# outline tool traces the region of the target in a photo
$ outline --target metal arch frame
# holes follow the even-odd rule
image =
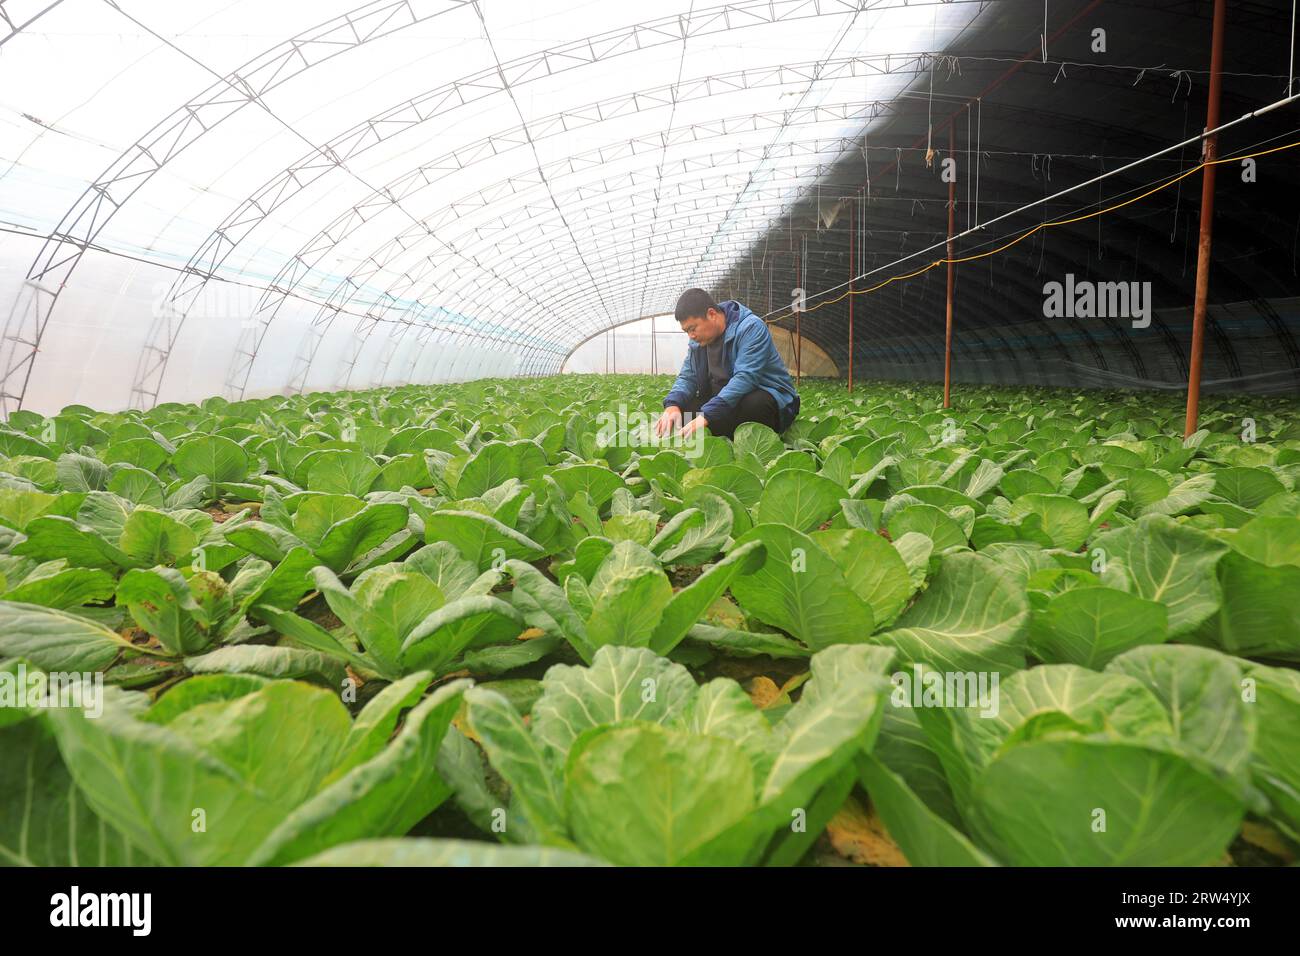
[[[537,255],[531,261],[547,261],[550,265],[550,271],[563,270],[566,264],[563,261],[556,264],[553,258],[542,255]],[[749,240],[747,236],[744,243],[738,246],[742,250],[747,251],[749,247]],[[767,228],[771,223],[774,217],[769,217],[763,220],[763,229]],[[541,233],[536,241],[544,243],[546,239],[545,233]],[[531,330],[530,326],[526,324],[515,326],[522,331],[526,329]],[[464,311],[464,305],[457,301],[456,306],[456,311]],[[688,211],[688,215],[698,215],[698,208],[693,208]],[[729,198],[729,193],[721,197],[724,202]],[[762,228],[754,232],[755,236],[761,234]],[[800,181],[801,177],[793,177],[794,181]],[[689,182],[698,182],[698,179]],[[518,261],[517,255],[514,261]],[[552,242],[553,247],[556,244]]]
[[[698,284],[707,286],[720,281],[725,276],[725,267],[720,266],[710,270],[705,270],[695,273],[692,281]],[[658,296],[661,289],[664,295],[680,292],[682,287],[680,278],[672,277],[663,277],[653,288],[653,295]],[[738,251],[747,251],[751,246],[747,238],[734,243],[734,248]],[[680,261],[684,266],[692,261],[690,257],[694,253],[687,253]],[[670,259],[666,264],[670,267],[677,264]],[[635,295],[636,286],[629,291]],[[599,328],[592,331],[598,332],[603,330]]]
[[[546,349],[534,344],[527,346],[520,351],[520,355],[525,358],[534,353],[561,355],[565,354],[565,348],[558,348]],[[466,337],[471,341],[475,340],[473,336],[466,336],[464,329],[443,330],[451,337]],[[747,239],[744,243],[737,243],[735,247],[738,253],[749,247]],[[390,328],[400,324],[389,319],[388,323]],[[305,382],[301,382],[300,387],[305,388]],[[408,324],[420,325],[416,321]],[[721,275],[720,269],[717,274]]]
[[[416,370],[419,366],[421,360],[424,356],[424,351],[429,343],[429,338],[434,331],[433,329],[420,329],[417,335],[416,347],[408,364],[407,371],[401,380],[404,384],[416,381]],[[511,351],[506,353],[515,356],[517,361],[518,352]],[[505,352],[507,350],[499,350]]]
[[[1035,350],[1036,352],[1036,349]]]
[[[375,305],[385,310],[392,308],[387,303],[402,298],[409,289],[425,280],[428,270],[424,270],[425,265],[436,269],[437,261],[434,255],[425,256],[416,269],[407,268],[401,275],[393,280],[381,296],[381,302]],[[816,147],[824,143],[830,143],[841,153],[856,146],[856,137],[815,138],[815,140],[790,142],[782,145],[792,155],[797,152],[809,152],[816,156],[824,151]],[[511,223],[501,214],[495,222],[482,223],[468,227],[467,232],[490,244],[489,253],[501,254],[502,243],[498,240],[494,242],[483,237],[483,232],[500,233],[510,233]],[[384,251],[393,245],[400,246],[405,253],[411,251],[423,238],[418,230],[386,241],[381,249],[373,252],[363,260],[363,264],[368,263],[378,263],[385,258]],[[680,161],[684,164],[690,163],[701,164],[707,158],[709,170],[717,170],[720,156],[742,156],[747,152],[755,152],[757,148],[745,147],[737,147],[725,151],[708,154],[704,157],[686,157]],[[358,288],[379,270],[375,268],[363,274],[355,272],[344,281],[347,287]],[[454,300],[444,307],[457,312],[467,311],[466,300],[463,293],[448,287],[447,293],[462,296],[460,300]],[[609,197],[617,194],[617,190],[610,189],[607,183],[594,185],[597,192],[603,201],[608,201]],[[620,210],[635,219],[637,213],[637,205],[633,202]],[[495,274],[492,268],[485,267],[480,258],[480,254],[476,251],[471,257],[478,267]],[[595,240],[616,230],[606,230],[602,232],[591,230],[588,235]],[[618,178],[634,178],[642,170],[633,170],[620,174]],[[547,308],[549,304],[537,302],[535,296],[530,295],[526,297],[533,305],[542,308]],[[323,309],[318,318],[326,322],[332,322],[333,313],[326,313]],[[585,183],[574,192],[579,194],[592,189],[593,184]],[[414,303],[406,307],[403,311],[408,316],[423,295],[423,291]],[[543,241],[546,237],[546,226],[542,225],[537,231],[537,236]],[[775,217],[770,216],[763,221],[765,226],[770,224]],[[690,210],[693,214],[698,212],[698,203]],[[632,241],[637,240],[635,227],[632,231]],[[345,308],[350,303],[350,299],[341,304],[340,308]],[[436,279],[429,279],[429,285],[436,285]],[[518,267],[519,260],[515,258],[510,260]],[[374,329],[366,328],[364,334],[368,335]],[[607,262],[607,258],[602,258],[599,262],[603,265]],[[463,204],[459,201],[453,201],[452,206]],[[471,304],[467,309],[471,311],[477,307]],[[698,177],[692,180],[688,178],[688,182],[700,181]],[[403,279],[408,281],[404,288],[401,283]],[[636,197],[638,193],[629,193],[629,197]],[[411,244],[407,245],[407,239],[411,239]],[[467,253],[458,253],[463,257]],[[674,159],[674,166],[679,162]],[[372,311],[371,316],[377,318]],[[809,143],[814,144],[811,149]],[[479,292],[486,291],[480,288]],[[460,237],[456,237],[457,243]]]
[[[434,335],[440,332],[447,333],[453,341],[457,333],[438,329],[431,326],[409,326],[416,329],[415,347],[406,365],[405,373],[391,384],[414,384],[417,380],[416,372],[426,349]],[[532,374],[521,369],[524,364],[520,359],[520,353],[513,351],[509,353],[516,358],[516,375],[523,375]],[[384,383],[377,379],[371,387],[377,387]],[[547,355],[547,351],[537,351],[535,355]],[[559,354],[561,350],[555,350],[555,354]]]
[[[664,279],[654,288],[657,296],[661,287],[666,291],[674,289],[680,290],[680,286],[671,284]],[[707,281],[711,282],[721,278],[723,274],[722,268],[718,267],[713,271],[706,273]],[[536,358],[543,357],[547,354],[539,351],[531,353],[525,350],[524,357],[526,364]],[[624,294],[629,295],[635,295],[639,287],[633,286]],[[736,244],[737,249],[748,248],[743,244]],[[557,350],[548,354],[557,355],[562,354]],[[630,280],[625,279],[624,282],[630,284]]]
[[[1028,347],[1037,354],[1037,348],[1030,343],[1027,343]],[[744,267],[742,262],[742,264],[738,267],[743,270]],[[874,231],[878,232],[881,230],[875,230]]]
[[[416,325],[409,328],[419,328],[407,367],[406,374],[399,379],[398,383],[412,383],[415,379],[415,372],[418,367],[431,338],[436,330],[429,328],[420,328]],[[378,374],[372,374],[372,387],[377,387],[383,384],[389,365],[383,363]],[[488,351],[500,351],[515,357],[517,367],[519,363],[520,354],[517,350],[491,349]],[[537,354],[548,354],[544,351],[538,350]]]
[[[687,253],[675,260],[668,260],[664,263],[668,268],[661,271],[661,277],[657,283],[649,289],[657,301],[662,289],[662,295],[681,292],[681,279],[676,278],[676,273],[670,277],[665,274],[679,263],[684,266],[691,261],[692,253]],[[696,273],[694,280],[698,284],[709,285],[721,279],[724,274],[723,267],[719,266],[714,269]],[[641,287],[635,283],[635,277],[623,279],[628,288],[628,294],[636,294]],[[748,240],[734,243],[734,247],[738,252],[749,248]],[[588,331],[598,332],[603,330],[604,326],[593,329],[589,327]]]
[[[1037,348],[1032,342],[1025,343],[1036,356],[1038,355]]]
[[[21,292],[10,312],[0,344],[0,414],[21,408],[44,333],[61,293],[88,248],[120,208],[166,164],[232,115],[254,103],[269,111],[260,98],[288,80],[347,51],[420,22],[470,5],[474,0],[375,0],[318,24],[262,52],[212,84],[200,94],[166,116],[122,154],[87,188],[46,238],[27,274],[28,301]],[[414,7],[431,2],[439,4],[438,11],[421,16]]]
[[[1300,384],[1300,352],[1288,328],[1267,299],[1260,298],[1255,301],[1256,308],[1265,316],[1265,320],[1276,339],[1282,342],[1284,354],[1298,384]]]
[[[170,159],[235,112],[254,102],[268,110],[259,97],[290,77],[351,48],[433,16],[473,4],[473,0],[440,0],[454,5],[419,19],[413,5],[427,0],[377,0],[358,9],[388,12],[380,24],[362,25],[353,10],[275,46],[207,89],[207,100],[191,101],[152,129],[165,131],[148,142],[162,149],[150,150],[137,142],[90,185],[46,241],[9,316],[0,346],[0,413],[21,407],[39,346],[61,292],[89,245],[121,206]],[[425,100],[455,91],[462,103],[506,90],[511,86],[651,46],[748,26],[907,5],[947,5],[984,0],[814,0],[747,0],[690,13],[664,17],[595,35],[509,61],[405,102],[356,128],[336,142],[353,141],[342,158],[332,144],[314,150],[278,186],[263,194],[273,202],[286,184],[306,172],[312,180],[343,164],[363,142],[380,135],[374,123],[408,125]],[[305,51],[337,31],[340,36],[326,44],[326,54],[312,62]],[[396,11],[406,11],[414,19],[391,29],[384,29]],[[250,222],[239,218],[230,224],[251,229],[266,213]],[[206,111],[220,114],[209,125],[199,116]],[[50,290],[48,276],[59,272],[57,288]],[[250,75],[265,85],[249,82]],[[168,355],[159,355],[163,367]],[[823,11],[822,4],[837,8]]]
[[[548,354],[553,355],[563,355],[572,354],[572,351],[564,352],[561,350],[539,350],[533,351],[525,350],[521,353],[521,357],[527,362],[535,356],[533,355],[544,355]],[[639,286],[634,286],[629,288],[625,295],[635,295]],[[722,267],[719,267],[713,276],[719,279],[722,274]],[[599,329],[592,333],[590,337],[604,332],[604,329]],[[664,287],[673,287],[665,284]],[[390,323],[390,328],[394,328],[393,327]],[[656,293],[658,293],[658,289],[656,289]],[[345,381],[343,385],[347,385]],[[627,320],[630,321],[637,321],[635,320]],[[741,246],[737,246],[739,249]]]
[[[396,356],[400,343],[404,341],[408,333],[414,326],[406,325],[383,341],[383,350],[379,359],[379,371],[371,376],[371,387],[377,387],[387,375],[392,362]]]
[[[356,205],[335,219],[287,262],[254,311],[259,318],[257,327],[246,330],[239,343],[247,347],[237,349],[226,381],[231,395],[238,397],[255,361],[258,347],[277,315],[279,307],[297,285],[354,227],[375,217],[392,205],[381,202],[381,208],[369,217],[360,215]],[[519,195],[525,188],[537,186],[535,174],[524,174],[505,178],[452,201],[436,211],[486,208],[493,200],[488,197],[494,194]],[[863,102],[864,109],[850,109],[848,104],[823,105],[806,109],[815,118],[806,122],[849,121],[874,118],[890,110],[887,100]],[[680,130],[693,134],[682,142],[734,135],[741,131],[729,125],[746,123],[748,132],[757,120],[777,113],[744,114],[693,124]],[[637,144],[665,138],[663,132],[639,136],[612,146],[608,145],[558,160],[549,165],[577,172],[575,164],[589,155],[611,153],[621,149],[629,150],[624,156],[637,155]],[[421,216],[418,226],[387,242],[400,246],[410,236],[424,232],[437,241],[443,241],[434,230],[443,223],[429,221],[434,217]],[[425,176],[425,184],[402,195],[404,199],[439,181]],[[363,262],[372,261],[378,266],[384,257],[382,250],[371,253]],[[395,182],[411,178],[414,174],[405,172]],[[454,255],[464,256],[454,245],[448,247]],[[715,131],[709,136],[698,135],[699,130]],[[659,149],[661,144],[656,143],[645,148]],[[343,282],[350,283],[356,271]],[[280,280],[291,275],[286,284]]]
[[[518,58],[442,85],[360,122],[288,167],[248,199],[217,228],[186,268],[202,282],[224,261],[231,248],[288,198],[351,158],[397,134],[443,113],[526,83],[659,45],[728,30],[826,15],[838,15],[903,6],[981,3],[985,0],[813,0],[748,0],[678,16],[671,16],[592,36]],[[150,335],[133,388],[133,403],[156,399],[176,335],[168,333],[164,347],[153,344],[159,339],[157,327]],[[174,317],[166,308],[154,326],[165,328]],[[731,18],[744,14],[750,21],[733,25]],[[232,241],[231,234],[238,230],[239,238]]]
[[[340,164],[402,132],[494,93],[506,92],[509,83],[483,93],[482,73],[459,79],[377,114],[333,138],[327,145],[295,162],[258,189],[220,224],[190,258],[185,273],[174,282],[149,337],[132,389],[133,401],[156,400],[169,357],[190,306],[241,240],[286,200]],[[814,81],[818,60],[805,63],[754,68],[659,86],[562,111],[537,121],[546,136],[685,100],[716,95],[718,85],[729,91],[739,91],[792,81]],[[429,171],[455,172],[481,156],[503,152],[498,146],[524,147],[523,128],[518,126],[464,145],[376,190],[343,214],[341,227],[368,220],[367,212],[397,206],[411,193],[401,191],[420,177],[427,179]],[[830,80],[867,75],[887,75],[897,72],[921,72],[905,64],[936,59],[934,53],[839,58],[821,78]],[[273,285],[287,278],[290,291],[306,276],[319,258],[310,263],[295,256],[287,261]],[[863,8],[908,5],[908,0],[860,0]],[[479,90],[477,97],[448,95],[463,86]],[[420,114],[417,105],[432,99],[441,107]],[[921,0],[929,5],[978,0]],[[334,244],[330,242],[319,250],[313,246],[307,252],[325,254]],[[604,62],[602,57],[594,57],[578,66]],[[415,117],[393,118],[410,109]],[[152,363],[144,364],[150,354],[157,356]]]
[[[531,368],[536,361],[544,358],[548,355],[554,357],[563,355],[565,350],[553,350],[549,352],[531,351],[525,350],[520,356],[526,369]],[[661,280],[654,288],[657,295],[660,288],[667,290],[675,289],[679,290],[680,286],[671,285],[665,280]],[[706,276],[708,282],[721,278],[723,271],[719,268]],[[634,286],[628,294],[635,294],[635,289],[640,287]],[[633,280],[624,280],[630,284]],[[738,244],[736,248],[744,248]]]
[[[4,0],[0,0],[0,19],[7,30],[0,38],[0,47],[29,26],[61,4],[64,0],[53,0],[45,7],[25,21],[15,25],[14,20],[5,8]]]
[[[385,343],[394,343],[394,348],[377,358],[381,365],[381,370],[377,376],[373,377],[370,385],[365,387],[377,387],[382,384],[382,379],[387,376],[387,371],[396,355],[396,343],[400,343],[411,329],[417,329],[417,345],[421,350],[426,343],[427,337],[437,330],[433,327],[404,326],[396,336],[385,340]],[[502,347],[497,348],[487,348],[483,351],[511,355],[517,355],[516,351]],[[416,359],[421,352],[413,355],[408,367],[407,380],[412,373]],[[453,330],[450,334],[454,338],[461,332]],[[538,354],[546,354],[547,350],[543,350]]]
[[[400,280],[396,278],[381,297],[381,302],[376,304],[386,309],[391,307],[388,303],[397,301],[398,296],[394,294],[394,290],[405,292],[400,285]],[[466,311],[464,295],[459,292],[455,293],[461,298],[454,300],[449,304],[439,307],[449,311],[462,312]],[[323,320],[315,323],[318,330],[324,324],[332,321],[334,307],[331,303],[330,309],[322,309],[320,315]],[[547,237],[546,230],[542,229],[537,232],[538,241],[545,241]],[[515,324],[513,330],[517,334],[523,334],[530,330]],[[402,275],[408,282],[406,288],[410,287],[413,278],[409,270]],[[538,308],[548,307],[537,302],[535,297],[529,295],[529,299]],[[405,308],[404,313],[409,314],[419,303],[418,301]],[[491,291],[485,287],[479,287],[476,291],[481,294],[485,294]],[[424,263],[434,263],[437,261],[431,256],[426,256]],[[508,230],[510,223],[505,222],[498,231]],[[359,282],[349,279],[348,286],[359,286]],[[377,261],[377,255],[372,255],[364,261]],[[380,319],[378,315],[371,311],[370,316],[374,319]],[[495,248],[499,251],[502,245],[497,241]],[[424,278],[425,274],[421,273],[416,283]],[[554,260],[552,256],[548,261],[554,264]],[[410,321],[407,319],[402,319],[398,321]],[[519,261],[515,258],[516,266]],[[371,271],[366,277],[373,274]],[[455,292],[454,288],[448,290]]]
[[[409,362],[406,374],[401,381],[405,383],[410,383],[416,381],[416,371],[432,336],[436,330],[429,328],[421,328],[417,333],[417,339],[416,348]],[[520,364],[520,354],[516,351],[507,353],[515,357],[517,369]],[[535,354],[549,354],[544,351],[539,351]],[[559,354],[559,350],[555,350],[555,354]]]
[[[417,366],[433,336],[440,333],[444,334],[443,342],[455,342],[460,338],[467,338],[462,331],[441,329],[434,327],[423,327],[412,325],[405,328],[417,330],[415,350],[408,363],[408,371],[403,381],[411,381]],[[485,350],[506,353],[518,357],[522,354],[520,350],[508,348],[492,342]],[[543,355],[552,354],[561,354],[563,350],[558,348],[554,349],[534,347],[529,354]],[[477,347],[483,340],[470,338],[467,344]],[[380,376],[386,375],[387,364],[385,364]],[[390,363],[395,356],[389,356],[386,362]],[[380,384],[376,380],[374,384]]]
[[[405,334],[409,326],[402,324],[394,324],[395,331],[395,335],[398,339]]]
[[[377,265],[383,257],[382,252],[372,252],[365,261],[374,261]],[[394,245],[403,246],[403,242],[406,241],[407,234],[403,234],[402,236],[395,239],[390,239],[389,245]],[[490,190],[499,190],[503,188],[500,182],[478,191],[478,194],[483,194]],[[450,205],[450,207],[442,207],[445,208],[452,208],[462,206],[468,206],[468,203],[463,200],[455,200]],[[859,117],[845,116],[836,116],[837,120],[845,120],[845,118],[857,118]],[[476,204],[478,208],[482,208],[486,207],[488,203],[481,202]],[[824,107],[822,110],[828,112],[836,107]],[[570,160],[564,160],[555,165],[568,164]],[[503,183],[510,183],[514,177],[509,178],[511,179],[504,179]],[[752,121],[755,114],[749,114],[749,120]],[[422,230],[418,229],[412,231],[418,234]],[[269,323],[271,315],[265,323]],[[453,250],[460,256],[459,251]],[[722,135],[727,135],[730,133],[719,134]],[[434,238],[437,239],[437,235],[434,234]],[[343,281],[351,281],[351,278]],[[428,218],[423,221],[428,222]],[[424,232],[428,232],[428,230],[424,230]],[[247,357],[247,353],[243,355]],[[455,222],[455,219],[450,220]],[[639,137],[636,139],[643,139]]]
[[[594,192],[603,199],[609,195],[608,183],[604,190],[595,189]],[[502,225],[497,231],[509,230],[511,224],[507,221],[501,218]],[[787,193],[782,193],[779,198],[782,200],[786,197]],[[636,213],[635,207],[632,207],[632,214],[635,215]],[[479,226],[480,227],[474,227],[476,230],[481,231],[483,227]],[[515,243],[514,248],[518,248],[521,243]],[[497,242],[497,249],[501,249],[501,244]],[[591,220],[595,218],[589,215],[587,219]],[[589,184],[582,187],[585,189],[589,188]],[[519,261],[516,257],[515,262]],[[847,138],[842,138],[843,140],[847,140]],[[599,234],[593,233],[594,236]]]
[[[620,321],[591,333],[571,347],[560,363],[561,367],[581,347],[599,336],[629,325],[653,319],[663,318],[673,314],[666,312],[658,312],[651,314],[643,315]],[[838,369],[838,364],[828,356],[828,360]],[[665,331],[659,334],[671,334]]]

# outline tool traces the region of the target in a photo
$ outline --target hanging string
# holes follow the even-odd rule
[[[1288,77],[1286,92],[1286,96],[1291,96],[1293,91],[1295,72],[1296,37],[1297,33],[1297,0],[1292,0],[1292,23]]]
[[[861,274],[863,271],[863,266],[866,262],[866,251],[862,247],[866,233],[867,219],[867,210],[866,203],[862,203],[862,212],[858,212],[858,263],[854,265],[854,274]]]
[[[864,160],[866,183],[866,198],[869,203],[870,197],[870,187],[871,183],[870,176],[869,156],[868,147],[865,139],[864,139],[862,151]]]
[[[976,144],[975,199],[974,217],[975,225],[979,226],[979,202],[980,170],[983,153],[981,148],[982,138],[982,98],[977,98]]]
[[[964,176],[966,187],[966,227],[968,231],[971,227],[971,179],[970,166],[972,141],[971,136],[971,111],[969,101],[966,106],[966,149]]]
[[[931,66],[929,80],[929,97],[927,107],[927,136],[926,167],[931,169],[933,157],[932,138],[933,129],[932,114],[933,98],[934,76],[936,65],[935,59],[931,55]],[[932,49],[937,49],[937,6],[932,18]]]
[[[934,77],[934,63],[932,59],[930,74],[929,93],[927,108],[927,145],[925,159],[927,168],[932,168],[934,153],[932,142],[933,125],[932,120],[933,93]]]
[[[1188,95],[1190,96],[1192,84],[1191,78],[1186,71],[1181,69],[1172,71],[1171,75],[1176,81],[1175,89],[1171,97],[1171,103],[1174,102],[1180,89],[1183,78],[1187,78],[1189,88]]]
[[[1048,18],[1048,0],[1044,0],[1044,8],[1043,29],[1040,37],[1042,46],[1042,62],[1047,63],[1047,40]]]

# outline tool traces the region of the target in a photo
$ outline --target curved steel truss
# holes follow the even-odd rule
[[[162,88],[115,145],[100,123],[92,136],[60,122],[97,98],[59,100],[12,125],[46,150],[64,136],[77,159],[45,177],[40,214],[3,216],[20,190],[0,177],[0,218],[21,234],[22,260],[9,266],[0,349],[0,418],[25,404],[53,321],[59,349],[117,257],[166,280],[146,316],[136,308],[122,396],[105,400],[145,409],[188,388],[181,375],[210,331],[225,339],[206,361],[231,400],[267,391],[366,386],[501,366],[521,375],[554,373],[580,341],[640,316],[666,312],[681,288],[698,284],[775,314],[796,285],[823,290],[943,240],[946,195],[937,166],[950,158],[962,169],[958,217],[1017,207],[1106,168],[1184,137],[1203,93],[1203,70],[1167,68],[1203,27],[1196,4],[1117,3],[1125,23],[1169,30],[1152,38],[1150,66],[1072,59],[1060,36],[1087,30],[1096,0],[1064,0],[1047,8],[1052,27],[1040,38],[1042,10],[990,0],[749,0],[715,5],[649,0],[633,14],[561,0],[534,10],[515,0],[320,0],[313,27],[298,30],[292,6],[278,7],[260,30],[241,31],[239,3],[177,7],[158,0],[0,0],[0,76],[87,13],[121,27],[146,56],[107,62],[99,83],[146,72],[149,51],[183,68],[175,97]],[[1179,189],[1124,211],[1122,238],[1095,220],[1036,236],[993,264],[959,268],[958,290],[981,312],[956,339],[958,357],[998,362],[1017,378],[1084,363],[1098,374],[1144,379],[1187,372],[1180,320],[1162,313],[1140,337],[1120,323],[1035,322],[1043,277],[1071,270],[1101,277],[1145,274],[1168,302],[1186,294],[1192,196]],[[1294,232],[1295,203],[1228,195],[1219,207],[1217,292],[1243,308],[1209,316],[1207,340],[1227,377],[1250,376],[1252,359],[1233,340],[1244,322],[1271,340],[1300,383],[1296,320],[1276,299],[1294,293],[1294,251],[1256,254],[1255,234]],[[855,351],[873,366],[928,375],[943,353],[934,331],[938,285],[927,275],[861,302],[855,321],[869,321],[872,340]],[[1197,160],[1188,152],[1110,181],[1095,195],[1033,212],[1027,226],[1138,191]],[[1269,50],[1258,64],[1241,64],[1224,113],[1239,116],[1276,95]],[[802,323],[843,369],[846,303]],[[1278,31],[1268,7],[1251,3],[1233,14],[1249,48]],[[1286,111],[1277,110],[1235,145],[1281,141]],[[238,307],[219,308],[233,283],[250,291]],[[1296,171],[1268,167],[1272,181],[1293,181]],[[848,208],[859,240],[850,255]]]
[[[334,173],[365,182],[350,166],[357,158],[407,131],[458,110],[476,110],[500,95],[513,99],[516,90],[626,56],[643,55],[657,47],[682,47],[717,35],[831,17],[846,25],[879,12],[918,6],[917,0],[750,0],[657,17],[506,59],[408,98],[320,142],[239,204],[192,254],[155,317],[132,384],[132,404],[156,403],[166,368],[192,303],[257,227],[303,189]],[[215,81],[160,121],[91,182],[48,235],[9,314],[0,346],[0,413],[21,407],[44,334],[62,293],[88,249],[94,248],[105,228],[141,188],[184,152],[198,146],[250,105],[282,123],[267,102],[267,95],[345,53],[470,7],[483,19],[474,0],[376,0],[319,24],[265,50],[224,74],[211,71]],[[724,90],[749,90],[782,83],[814,83],[867,73],[917,72],[923,65],[913,54],[873,58],[833,57],[680,79],[678,83],[565,110],[457,148],[434,164],[424,163],[401,180],[370,189],[371,198],[351,206],[314,242],[290,256],[256,312],[271,315],[339,236],[383,210],[393,209],[418,228],[420,221],[405,210],[408,189],[424,187],[482,157],[608,119],[722,94]],[[231,394],[242,395],[270,319],[245,323],[227,385]],[[35,27],[58,3],[25,20],[3,16],[7,40]],[[500,270],[478,280],[526,297]],[[978,0],[922,0],[921,6],[976,4]],[[535,172],[543,182],[554,163],[542,163]],[[362,320],[359,333],[364,340],[373,329],[373,322]],[[660,150],[678,142],[674,131]],[[156,32],[161,43],[180,49]],[[145,29],[128,11],[121,14]]]

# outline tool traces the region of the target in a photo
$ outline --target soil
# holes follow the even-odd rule
[[[668,573],[674,590],[688,586],[702,575],[705,570],[701,567],[672,566]]]
[[[764,676],[769,678],[779,687],[792,677],[805,672],[808,668],[807,660],[794,658],[775,658],[764,655],[748,658],[719,656],[702,667],[693,669],[701,683],[717,677],[727,677],[743,685],[755,677]]]
[[[332,630],[343,625],[341,619],[330,610],[327,604],[318,596],[305,607],[298,609],[298,613],[327,630]]]

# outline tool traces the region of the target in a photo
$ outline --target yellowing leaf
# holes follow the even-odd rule
[[[873,808],[864,807],[857,798],[851,796],[827,825],[826,833],[836,853],[858,864],[886,867],[905,867],[910,865],[900,849],[890,836]]]

